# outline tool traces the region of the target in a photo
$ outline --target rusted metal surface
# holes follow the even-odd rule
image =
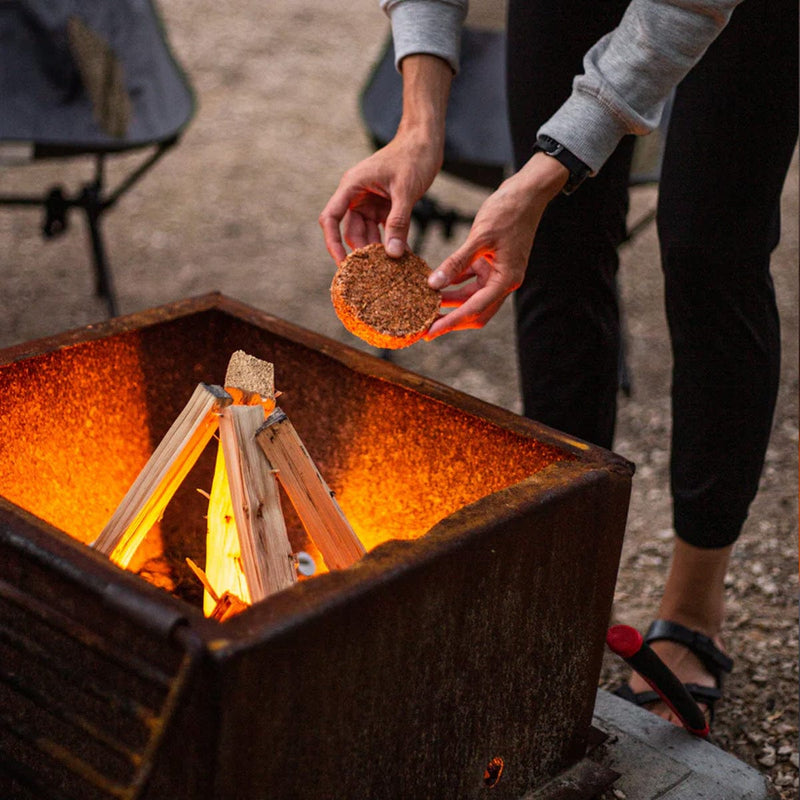
[[[20,605],[52,606],[92,633],[81,649],[54,650],[53,665],[79,675],[81,658],[122,638],[131,663],[155,658],[168,683],[155,702],[165,723],[155,747],[138,741],[150,775],[141,796],[151,798],[479,798],[520,798],[581,759],[586,748],[628,503],[632,468],[622,459],[214,294],[0,353],[0,412],[13,434],[0,445],[4,465],[0,493],[7,498],[0,523],[4,583],[29,597]],[[143,576],[169,586],[170,594],[118,569],[79,542],[90,542],[198,381],[219,381],[231,352],[241,349],[274,363],[281,402],[370,553],[350,569],[305,580],[221,624],[202,618],[200,594],[177,565],[186,555],[203,564],[204,508],[195,488],[210,480],[213,454],[193,471],[190,484],[171,504],[148,558],[136,567]],[[492,759],[503,759],[499,779],[490,789],[484,776]],[[180,699],[167,709],[166,699],[179,674],[184,675]],[[294,548],[310,549],[299,525],[289,525]],[[50,647],[49,633],[31,633],[32,646]],[[197,643],[191,670],[185,667],[188,640]],[[13,609],[0,625],[2,633],[17,623]],[[26,507],[45,521],[32,521],[12,503]],[[64,746],[81,756],[80,735]],[[112,682],[124,696],[126,681],[115,675]],[[142,780],[128,769],[119,780]]]
[[[189,683],[200,651],[195,637],[177,637],[174,632],[185,625],[179,601],[165,602],[160,592],[125,573],[109,581],[108,564],[58,532],[41,527],[35,520],[3,503],[0,507],[0,796],[4,798],[138,798],[147,785],[154,755],[171,729],[169,722]]]

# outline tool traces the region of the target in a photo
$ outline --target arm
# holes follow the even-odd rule
[[[319,218],[328,251],[338,264],[346,255],[341,236],[353,248],[381,241],[379,225],[384,224],[387,253],[400,257],[405,249],[413,206],[430,186],[441,167],[443,158],[445,118],[452,73],[449,63],[436,56],[425,54],[413,54],[404,58],[401,65],[403,77],[403,111],[397,133],[390,143],[345,173],[336,191],[323,210]]]
[[[571,95],[553,117],[538,131],[557,140],[596,172],[609,157],[625,134],[645,135],[658,127],[665,102],[673,89],[700,59],[710,44],[726,26],[734,9],[742,0],[631,0],[618,27],[600,40],[588,51],[584,59],[584,73],[575,78]]]
[[[540,133],[554,138],[596,172],[626,133],[646,134],[658,125],[665,100],[673,88],[690,70],[727,23],[739,0],[632,0],[618,28],[599,41],[588,53],[584,61],[586,73],[574,79],[573,92],[558,112],[540,128]],[[545,207],[558,192],[554,179],[558,173],[551,157],[538,153],[481,206],[466,242],[431,275],[430,284],[437,290],[475,277],[473,281],[446,293],[446,304],[456,308],[432,324],[427,339],[452,331],[483,326],[496,312],[507,295],[522,283],[535,233]],[[560,164],[563,185],[568,174]]]
[[[381,0],[381,6],[391,18],[397,66],[403,77],[403,109],[400,125],[392,142],[347,172],[319,218],[328,251],[337,263],[346,256],[341,233],[349,246],[356,247],[381,241],[379,225],[384,224],[387,253],[400,257],[405,249],[413,206],[431,185],[443,162],[445,115],[452,75],[458,70],[458,54],[461,24],[466,14],[468,0]]]

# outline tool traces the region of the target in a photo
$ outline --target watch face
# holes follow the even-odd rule
[[[550,155],[554,155],[564,149],[563,146],[555,140],[546,136],[541,136],[537,138],[537,143],[544,153]]]

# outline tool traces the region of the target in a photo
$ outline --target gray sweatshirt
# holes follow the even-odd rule
[[[538,131],[554,138],[588,165],[593,172],[599,170],[625,134],[645,135],[658,126],[664,105],[672,90],[700,59],[710,44],[726,25],[734,9],[743,0],[631,0],[618,27],[597,42],[584,57],[584,73],[575,77],[572,92],[561,107]],[[468,0],[379,0],[391,20],[397,65],[404,56],[416,53],[434,54],[448,60],[455,73],[458,69],[460,29],[467,12]]]

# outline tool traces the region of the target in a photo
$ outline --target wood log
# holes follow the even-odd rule
[[[206,545],[206,577],[215,590],[215,596],[207,589],[204,595],[204,612],[208,617],[212,615],[219,602],[219,595],[228,590],[248,604],[251,600],[242,562],[239,540],[231,498],[223,447],[220,441],[218,445],[215,469],[208,507]]]
[[[219,417],[221,438],[239,541],[242,564],[247,581],[251,601],[255,603],[273,593],[292,585],[297,579],[293,557],[280,504],[279,489],[274,475],[266,463],[254,436],[264,421],[264,410],[259,406],[229,405]]]
[[[316,545],[329,569],[340,569],[348,567],[364,555],[365,549],[350,525],[291,422],[281,408],[276,408],[256,434],[257,441],[272,468],[277,471],[278,479],[292,502],[310,538]]]
[[[199,384],[186,405],[174,422],[128,491],[108,522],[92,545],[98,551],[109,556],[113,562],[125,568],[149,531],[161,517],[167,504],[200,455],[217,428],[220,411],[233,400],[221,387]]]

